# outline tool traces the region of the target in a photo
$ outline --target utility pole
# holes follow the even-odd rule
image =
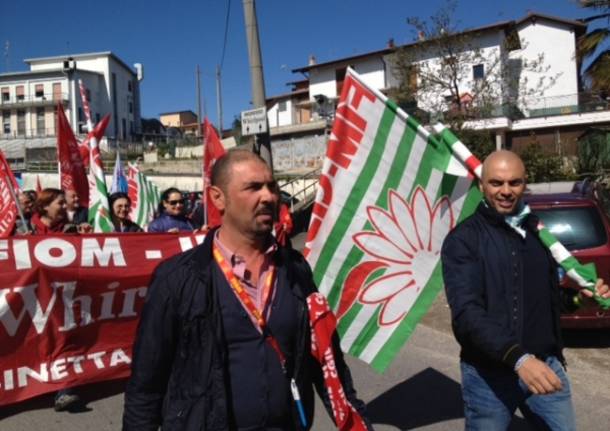
[[[196,70],[196,83],[197,99],[197,126],[196,137],[200,137],[201,135],[201,125],[202,121],[201,114],[201,97],[200,74],[200,69],[199,65],[197,65]]]
[[[222,103],[221,82],[221,72],[220,67],[218,64],[216,67],[216,81],[217,103],[218,127],[219,131],[220,139],[222,139],[223,122]]]
[[[252,92],[252,101],[255,108],[265,107],[265,95],[264,80],[257,20],[254,0],[243,0],[243,4],[249,57]],[[269,132],[255,135],[255,150],[267,163],[273,171],[273,164]]]

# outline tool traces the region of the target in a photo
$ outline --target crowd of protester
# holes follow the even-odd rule
[[[14,228],[14,235],[76,234],[93,232],[93,228],[89,221],[88,208],[81,205],[78,194],[73,190],[62,190],[55,188],[46,188],[38,192],[31,190],[22,190],[17,194],[20,213]],[[204,223],[204,206],[198,194],[190,193],[186,199],[179,189],[172,187],[162,192],[155,217],[148,225],[146,231],[158,233],[172,233],[201,231],[205,232],[207,228]],[[130,220],[131,200],[125,192],[114,192],[107,197],[114,233],[132,233],[145,232],[144,228]],[[71,387],[56,392],[54,400],[55,411],[61,411],[69,409],[80,401],[78,393]],[[280,214],[278,240],[287,238],[285,214]]]
[[[89,221],[88,208],[81,205],[78,194],[73,190],[62,190],[55,188],[46,188],[38,192],[31,190],[23,190],[18,193],[18,201],[21,213],[17,220],[14,230],[14,235],[73,233],[89,233],[94,231]],[[170,187],[161,193],[160,200],[155,216],[147,226],[139,226],[130,219],[132,201],[126,192],[115,192],[108,196],[108,203],[114,232],[121,233],[153,232],[158,233],[169,233],[207,231],[204,219],[204,205],[199,194],[195,193],[183,194],[178,188]],[[285,204],[281,207],[276,230],[278,239],[284,241],[293,229],[288,208]]]
[[[88,219],[88,208],[81,206],[78,194],[73,190],[62,190],[55,188],[46,188],[38,192],[31,190],[24,190],[19,192],[18,201],[20,208],[20,214],[15,225],[14,235],[64,233],[86,233],[93,232],[93,228]],[[192,220],[194,210],[202,208],[200,203],[192,203],[188,207],[192,210],[188,213],[182,193],[179,189],[171,187],[161,194],[161,200],[154,218],[148,226],[147,232],[177,232],[194,231],[202,228],[202,223]],[[127,233],[144,232],[143,228],[130,219],[131,201],[127,193],[121,192],[111,193],[108,199],[111,219],[114,227],[114,232]]]

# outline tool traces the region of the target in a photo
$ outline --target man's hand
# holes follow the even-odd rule
[[[525,361],[517,371],[518,375],[532,393],[538,395],[549,394],[561,390],[562,386],[561,381],[551,368],[547,364],[532,356]]]
[[[595,285],[595,295],[600,296],[605,299],[610,298],[610,289],[608,285],[604,283],[603,279],[598,279]],[[584,297],[591,298],[594,296],[594,292],[590,290],[583,288],[578,293]]]

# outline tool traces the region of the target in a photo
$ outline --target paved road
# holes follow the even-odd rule
[[[348,358],[359,394],[368,404],[369,413],[378,431],[403,430],[450,431],[463,429],[463,421],[459,380],[458,347],[450,333],[449,316],[444,296],[440,295],[397,358],[384,375],[378,375],[365,364],[352,358]],[[82,390],[84,404],[74,412],[55,413],[52,408],[52,397],[45,396],[14,406],[0,409],[0,431],[41,431],[107,431],[120,429],[124,381],[117,381],[87,387]],[[579,430],[594,431],[607,431],[610,427],[610,363],[610,331],[585,333],[571,332],[566,334],[568,347],[566,351]],[[319,402],[314,430],[334,430]],[[511,426],[510,431],[522,431],[530,429],[522,418],[516,418]]]

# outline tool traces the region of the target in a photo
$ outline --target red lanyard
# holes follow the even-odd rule
[[[283,369],[284,369],[286,360],[276,339],[266,331],[267,327],[263,313],[267,306],[271,298],[271,290],[274,283],[275,267],[271,266],[267,274],[263,287],[263,310],[259,310],[252,301],[250,295],[246,292],[219,249],[217,244],[213,243],[213,250],[214,257],[221,269],[230,285],[242,302],[251,316],[255,319],[263,335],[270,344],[272,348],[276,351]]]

